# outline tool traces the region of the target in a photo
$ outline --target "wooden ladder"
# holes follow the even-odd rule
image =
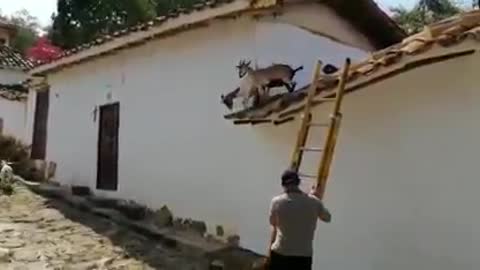
[[[351,62],[349,58],[347,58],[341,74],[337,89],[334,97],[315,99],[316,92],[318,87],[318,82],[321,77],[320,73],[322,65],[321,61],[317,61],[314,71],[313,80],[308,91],[308,95],[306,101],[302,117],[300,129],[297,136],[297,140],[294,149],[290,168],[298,172],[300,177],[315,179],[316,181],[315,191],[319,198],[323,198],[332,162],[338,134],[342,118],[341,108],[344,95],[345,85]],[[330,123],[318,123],[313,121],[312,114],[313,103],[319,102],[334,102],[334,107],[330,117]],[[303,157],[305,152],[316,152],[321,153],[321,158],[318,164],[317,175],[306,174],[299,172]],[[306,146],[308,135],[311,128],[327,128],[327,134],[323,148],[311,147]]]

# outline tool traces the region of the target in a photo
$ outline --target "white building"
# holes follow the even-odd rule
[[[31,63],[25,59],[20,54],[10,47],[11,40],[15,33],[15,28],[0,21],[0,133],[14,136],[20,139],[24,140],[26,135],[26,131],[25,127],[27,122],[27,103],[28,89],[22,84],[27,78],[26,70],[32,67]]]
[[[63,184],[88,185],[100,195],[132,199],[157,209],[166,203],[176,215],[206,221],[211,228],[223,224],[227,235],[238,234],[244,247],[263,253],[266,249],[269,233],[267,215],[270,198],[280,191],[279,176],[288,163],[296,133],[295,124],[241,128],[224,119],[225,108],[220,102],[220,95],[235,89],[240,81],[235,67],[240,59],[251,60],[261,67],[276,62],[283,62],[295,67],[303,65],[305,69],[294,78],[300,86],[307,85],[316,58],[340,66],[346,57],[361,59],[369,52],[401,41],[404,33],[371,1],[366,0],[345,4],[339,1],[289,1],[278,5],[273,1],[256,1],[236,0],[225,2],[213,1],[197,4],[194,10],[187,10],[99,39],[67,52],[61,58],[30,70],[33,76],[46,76],[50,89],[44,92],[49,100],[46,143],[46,160],[58,163],[56,179]],[[371,217],[352,210],[368,198],[362,193],[353,193],[336,188],[326,199],[335,216],[335,223],[321,227],[317,244],[316,259],[322,261],[327,269],[372,269],[372,264],[376,259],[377,242],[364,242],[356,227],[366,227]],[[386,260],[385,265],[394,270],[397,266]],[[362,209],[372,216],[375,208]],[[355,183],[373,181],[373,179],[358,179]],[[383,233],[384,225],[380,225],[378,233]]]
[[[421,33],[406,39],[401,43],[373,54],[364,61],[355,64],[351,70],[344,107],[344,118],[331,177],[327,191],[325,201],[334,213],[333,224],[320,227],[316,249],[318,269],[452,269],[471,270],[480,268],[480,218],[475,214],[480,203],[478,173],[479,148],[477,143],[480,127],[478,123],[480,95],[478,84],[480,25],[480,11],[475,11],[429,26]],[[235,113],[226,117],[240,123],[247,123],[253,119],[257,122],[281,122],[290,117],[298,118],[303,104],[296,95],[284,95],[281,99],[254,110]],[[275,127],[270,124],[242,127],[237,133],[254,129],[261,138],[270,141],[263,147],[283,155],[288,154],[288,143],[294,141],[294,131],[298,126],[298,120]],[[316,109],[314,117],[326,116],[331,108],[326,104],[321,104]],[[318,144],[323,137],[312,135],[310,144]],[[308,172],[314,166],[308,163],[303,169]],[[325,97],[333,88],[323,87]]]

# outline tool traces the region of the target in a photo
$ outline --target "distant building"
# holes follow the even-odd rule
[[[12,39],[16,33],[15,27],[6,23],[0,21],[0,133],[14,136],[20,139],[25,140],[27,136],[26,131],[28,99],[28,90],[25,84],[28,75],[26,71],[33,67],[32,63],[23,57],[20,53],[16,51],[10,46]]]

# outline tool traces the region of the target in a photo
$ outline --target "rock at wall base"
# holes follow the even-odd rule
[[[128,218],[132,220],[136,220],[137,221],[145,219],[147,215],[147,207],[146,207],[135,202],[130,200],[120,200],[116,206],[115,209],[122,213],[123,214]]]
[[[153,213],[153,222],[156,226],[160,228],[165,227],[169,227],[173,226],[173,220],[174,218],[172,213],[168,207],[167,206],[163,206],[163,207],[157,210]]]
[[[92,194],[90,188],[87,186],[71,186],[71,191],[73,195],[85,197],[86,196],[90,196]]]
[[[117,205],[119,200],[117,199],[102,197],[95,196],[91,196],[87,198],[89,199],[88,200],[97,207],[104,208],[115,208]]]
[[[203,221],[199,221],[193,220],[191,223],[190,228],[193,232],[197,233],[203,237],[206,234],[207,230],[207,226],[205,222]]]
[[[262,256],[246,249],[240,248],[229,247],[212,253],[208,255],[208,257],[212,263],[211,262],[211,267],[218,267],[211,269],[234,270],[265,270],[265,258]]]

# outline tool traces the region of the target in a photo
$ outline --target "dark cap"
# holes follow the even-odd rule
[[[282,184],[282,186],[293,185],[299,185],[301,180],[300,179],[298,173],[294,170],[289,169],[289,170],[284,171],[281,178]]]

